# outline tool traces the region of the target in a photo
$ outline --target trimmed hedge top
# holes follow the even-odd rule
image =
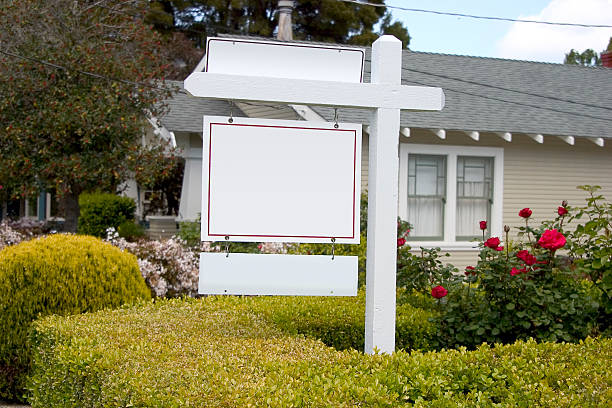
[[[507,346],[481,346],[476,351],[456,350],[437,352],[398,352],[391,356],[369,356],[356,351],[337,351],[316,340],[286,332],[273,322],[287,320],[286,309],[295,304],[291,298],[263,298],[209,297],[201,300],[164,300],[129,308],[68,317],[49,317],[36,322],[32,338],[36,351],[33,376],[30,381],[32,406],[77,407],[129,406],[140,407],[352,407],[356,406],[383,407],[409,406],[464,407],[566,406],[601,407],[612,400],[611,370],[608,363],[612,360],[612,339],[589,339],[579,344],[538,344],[533,341],[521,342]],[[308,313],[305,306],[299,314]]]

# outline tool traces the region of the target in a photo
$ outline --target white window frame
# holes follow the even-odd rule
[[[463,146],[431,145],[400,143],[400,154],[398,214],[401,219],[410,222],[407,218],[408,172],[408,154],[440,155],[446,157],[446,203],[444,204],[443,241],[409,241],[410,246],[414,248],[423,247],[428,248],[439,247],[445,250],[471,250],[477,247],[477,242],[456,241],[457,177],[457,156],[490,157],[494,158],[493,171],[493,201],[491,205],[491,218],[488,222],[491,236],[501,237],[503,219],[503,186],[504,152],[503,148]]]

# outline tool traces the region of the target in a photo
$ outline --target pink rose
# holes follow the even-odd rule
[[[434,298],[439,299],[445,297],[448,293],[448,291],[443,287],[439,285],[431,289],[431,294]]]
[[[566,243],[566,238],[559,232],[555,229],[550,230],[546,230],[542,235],[538,241],[538,244],[543,248],[553,251],[563,247]]]
[[[528,208],[523,208],[523,209],[519,211],[518,215],[523,218],[527,219],[528,218],[532,215],[532,210],[531,210]]]

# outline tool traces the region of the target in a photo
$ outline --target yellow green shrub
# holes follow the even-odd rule
[[[21,399],[24,375],[29,366],[30,354],[26,342],[28,329],[35,318],[52,314],[68,315],[95,311],[110,307],[117,307],[125,303],[150,298],[150,292],[140,274],[136,258],[96,238],[86,236],[66,235],[53,235],[4,248],[0,253],[0,399]]]
[[[34,407],[214,407],[399,407],[570,407],[597,408],[607,406],[612,399],[612,374],[609,363],[612,358],[612,339],[588,339],[578,344],[520,342],[510,345],[482,346],[473,351],[455,350],[436,352],[398,352],[390,356],[371,356],[352,350],[338,351],[314,339],[290,333],[275,324],[262,311],[284,300],[264,298],[209,297],[204,299],[162,300],[133,307],[68,317],[51,316],[35,322],[31,338],[35,350],[33,371],[29,381],[30,401]]]
[[[357,297],[272,297],[248,298],[244,300],[255,311],[261,314],[284,331],[291,334],[299,334],[320,340],[325,344],[339,350],[350,349],[363,350],[365,338],[365,290],[359,290]],[[435,315],[433,311],[425,310],[413,306],[406,301],[411,296],[402,294],[406,291],[399,291],[399,299],[396,316],[396,348],[408,350],[416,349],[427,350],[431,349],[432,340],[437,328],[428,320]]]

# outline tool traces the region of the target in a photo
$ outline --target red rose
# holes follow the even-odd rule
[[[513,267],[510,273],[511,276],[515,276],[518,275],[522,273],[527,273],[527,269],[525,267],[521,269],[516,269],[518,268]]]
[[[546,230],[542,235],[538,241],[538,243],[541,247],[549,250],[554,251],[562,247],[566,244],[566,238],[559,232],[555,229],[550,230]]]
[[[405,238],[402,237],[397,239],[397,246],[399,247],[403,246],[406,242]]]
[[[465,274],[466,276],[471,275],[476,275],[475,268],[472,266],[467,266],[465,269]]]
[[[559,216],[563,216],[567,214],[568,212],[568,211],[565,207],[561,206],[559,206],[558,209],[558,214]]]
[[[489,238],[486,242],[485,240],[484,246],[494,249],[495,249],[498,247],[500,243],[500,239],[496,237],[491,237],[493,238]]]
[[[495,251],[503,251],[504,247],[503,246],[499,246],[493,249],[497,250]]]
[[[525,264],[530,266],[535,264],[537,262],[537,258],[534,255],[530,254],[528,250],[522,250],[516,253],[517,258],[521,259]]]
[[[480,221],[480,229],[482,230],[486,230],[487,228],[487,221]]]
[[[523,209],[519,211],[518,215],[523,218],[529,218],[532,214],[532,210],[531,210],[528,208],[523,208]]]
[[[439,299],[445,297],[448,293],[448,291],[443,287],[439,285],[431,289],[431,294],[434,298]]]

